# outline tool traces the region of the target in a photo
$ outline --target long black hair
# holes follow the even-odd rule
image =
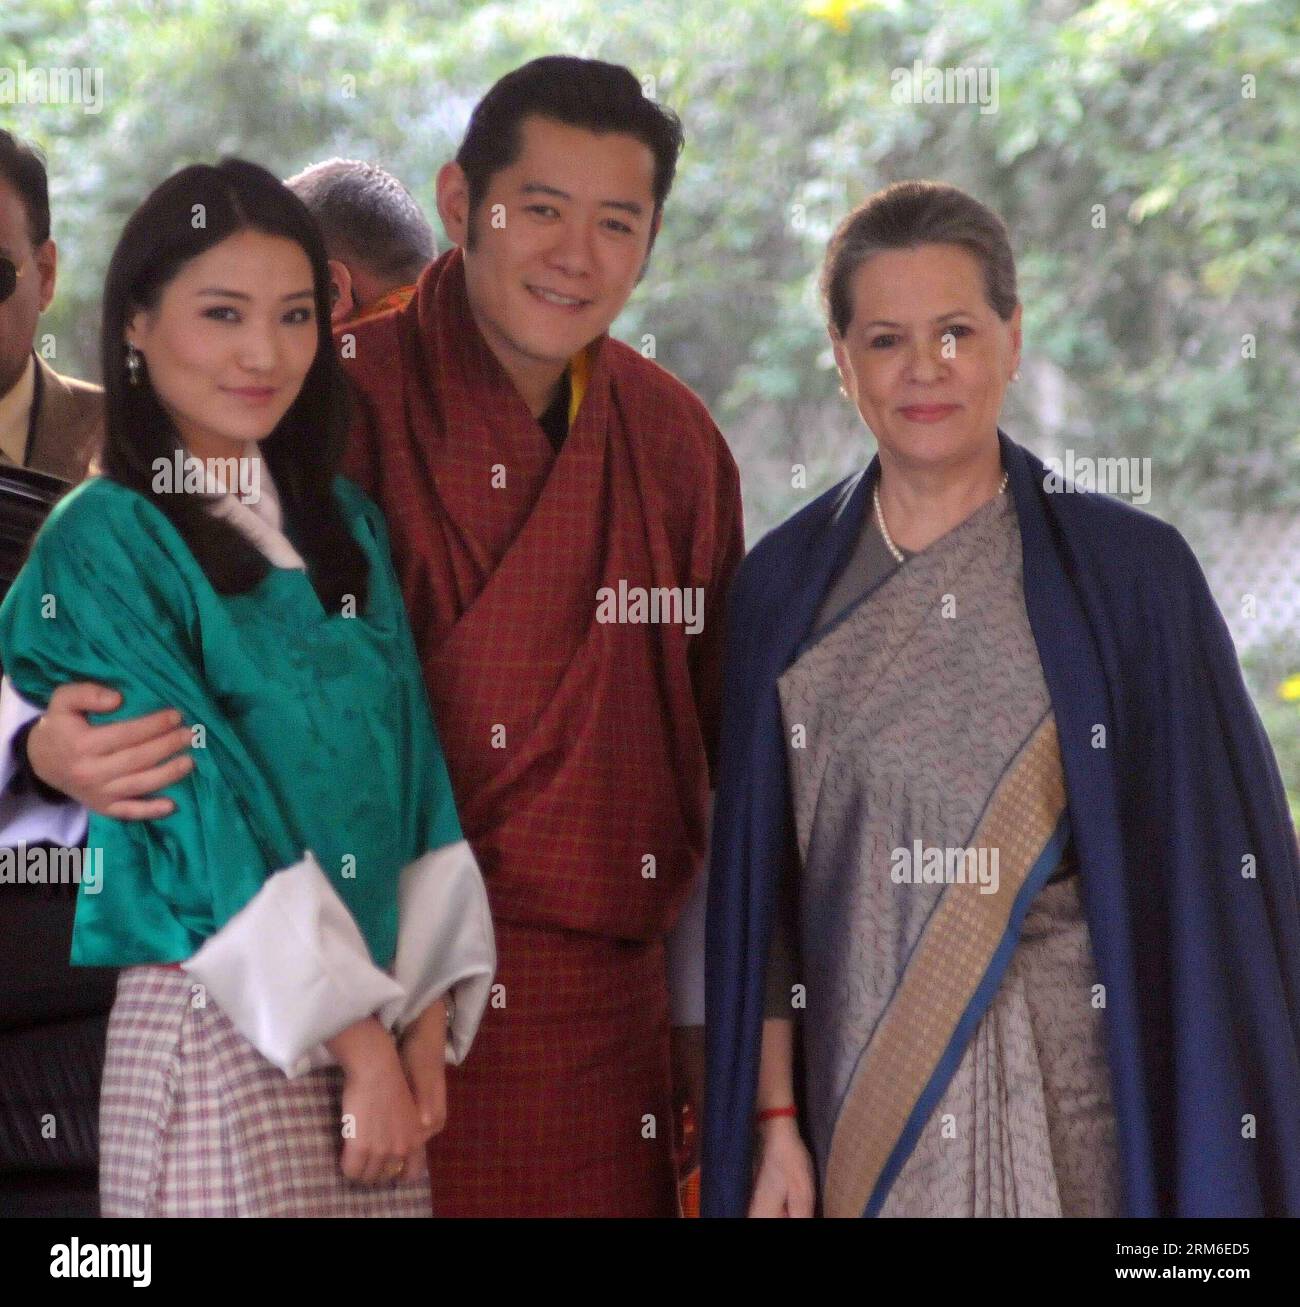
[[[239,531],[204,508],[209,496],[154,491],[156,459],[171,462],[183,444],[175,423],[161,405],[143,366],[138,386],[127,379],[125,329],[135,312],[155,310],[165,288],[186,263],[238,232],[252,230],[296,241],[311,262],[318,338],[316,354],[295,401],[259,448],[280,497],[285,529],[307,565],[309,576],[326,611],[337,611],[345,595],[354,595],[358,609],[366,606],[368,560],[346,526],[331,489],[348,433],[347,389],[330,334],[329,275],[322,237],[304,204],[266,169],[245,160],[226,158],[216,165],[198,164],[184,168],[158,186],[128,220],[111,258],[103,297],[101,355],[105,400],[104,474],[150,499],[174,524],[218,593],[235,595],[250,590],[268,573],[270,562]]]

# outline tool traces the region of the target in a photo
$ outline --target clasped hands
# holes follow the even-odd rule
[[[395,1038],[373,1015],[357,1023],[327,1043],[343,1069],[341,1172],[349,1179],[369,1186],[416,1179],[426,1171],[425,1144],[446,1126],[446,1080],[447,1005],[441,998],[430,1005]]]

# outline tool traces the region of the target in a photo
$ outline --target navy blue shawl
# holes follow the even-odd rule
[[[1104,989],[1108,1055],[1117,1121],[1125,1215],[1300,1215],[1300,859],[1275,758],[1242,679],[1234,647],[1195,557],[1174,527],[1100,494],[1046,492],[1044,464],[999,432],[1022,538],[1026,607],[1056,719],[1095,964]],[[765,971],[778,877],[794,846],[777,680],[809,633],[819,602],[847,558],[868,511],[878,458],[866,470],[823,495],[762,540],[746,558],[732,590],[707,924],[707,1087],[702,1146],[703,1214],[744,1215],[751,1184],[752,1119],[759,1060]],[[1105,727],[1104,747],[1094,747],[1096,725]]]

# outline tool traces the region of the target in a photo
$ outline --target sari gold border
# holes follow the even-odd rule
[[[1058,825],[1066,800],[1054,714],[1049,711],[1022,747],[994,791],[969,847],[999,849],[999,882],[997,892],[984,895],[977,884],[948,885],[927,924],[902,977],[853,1074],[833,1132],[823,1196],[825,1216],[862,1217],[880,1177],[1005,936],[1019,894]]]

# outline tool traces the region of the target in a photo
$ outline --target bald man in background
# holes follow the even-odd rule
[[[305,203],[323,233],[331,274],[334,324],[354,323],[406,305],[421,273],[437,254],[436,236],[416,200],[397,178],[376,165],[362,161],[336,158],[310,166],[284,183]]]
[[[31,468],[74,483],[81,480],[103,437],[103,396],[97,386],[60,375],[34,351],[37,322],[54,297],[58,251],[51,237],[47,169],[36,148],[5,130],[0,130],[0,463]]]

